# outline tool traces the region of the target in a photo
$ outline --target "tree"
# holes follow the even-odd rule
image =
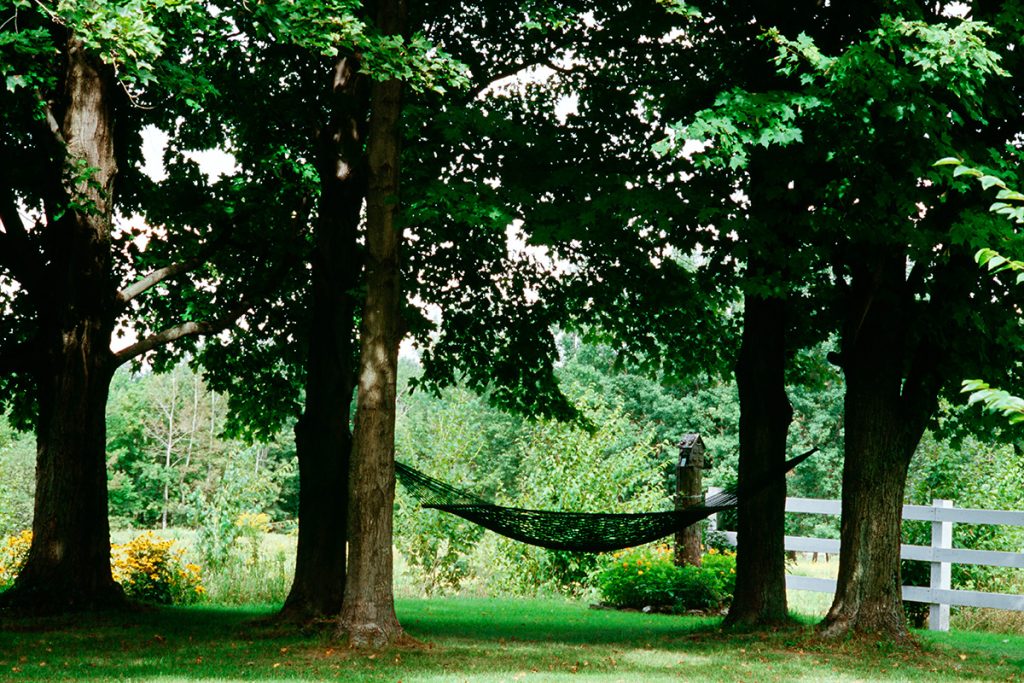
[[[4,75],[8,84],[0,137],[6,162],[0,172],[0,263],[4,270],[5,323],[0,340],[0,375],[4,399],[21,425],[34,424],[37,443],[37,478],[32,545],[23,570],[2,602],[32,609],[102,608],[121,601],[121,591],[110,575],[104,411],[113,370],[168,342],[225,329],[248,308],[248,296],[239,297],[207,319],[175,318],[116,352],[110,348],[115,331],[154,298],[141,298],[206,265],[209,243],[194,235],[187,258],[152,264],[131,241],[141,232],[115,230],[114,212],[135,210],[142,179],[137,168],[139,120],[133,106],[145,98],[181,92],[198,84],[163,57],[165,46],[203,32],[210,17],[197,5],[138,1],[130,5],[61,3],[54,10],[43,4],[5,3],[4,11],[18,18],[4,23]],[[152,242],[181,245],[182,233],[147,233]],[[162,76],[161,90],[152,83]]]
[[[359,378],[349,493],[352,518],[349,551],[349,565],[339,626],[351,646],[379,648],[398,639],[403,634],[394,611],[392,585],[392,542],[394,485],[394,432],[396,400],[398,349],[403,333],[400,320],[401,299],[399,254],[400,232],[397,222],[399,195],[401,136],[399,124],[403,83],[395,77],[371,85],[371,113],[368,130],[367,255],[367,282],[360,341]],[[406,29],[406,10],[404,0],[385,0],[378,5],[377,23],[385,35],[402,35]]]
[[[810,216],[811,231],[801,237],[806,249],[820,257],[813,269],[831,273],[831,283],[821,282],[804,292],[823,296],[824,310],[842,323],[840,352],[833,356],[846,378],[842,542],[839,588],[823,630],[828,636],[853,631],[906,637],[899,596],[899,523],[907,466],[935,408],[938,394],[961,367],[997,361],[992,350],[966,346],[962,340],[980,328],[1006,329],[981,302],[997,299],[991,284],[971,271],[965,247],[991,229],[977,218],[977,210],[930,167],[934,157],[963,142],[967,127],[1001,115],[1001,102],[986,95],[988,81],[1003,72],[988,45],[992,32],[982,23],[934,18],[931,22],[881,16],[879,26],[832,57],[824,56],[807,36],[793,40],[773,34],[780,46],[779,62],[785,75],[803,74],[801,86],[774,93],[755,94],[739,91],[723,94],[714,110],[699,118],[720,152],[742,167],[754,144],[781,145],[795,150],[796,166],[809,180],[794,179],[792,203]],[[814,140],[840,141],[827,151]],[[774,111],[756,108],[767,102],[783,105]],[[756,112],[769,115],[760,120],[750,118]]]

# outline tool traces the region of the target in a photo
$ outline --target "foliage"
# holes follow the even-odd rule
[[[500,493],[496,500],[500,504],[526,508],[591,512],[641,512],[667,508],[669,500],[663,479],[664,463],[658,456],[660,450],[652,428],[634,422],[613,397],[600,397],[592,389],[577,386],[565,388],[593,428],[542,420],[526,425],[516,445],[521,457],[514,487]],[[497,584],[513,592],[530,594],[543,589],[579,594],[586,589],[591,574],[597,565],[594,554],[546,550],[499,537],[494,542],[496,555],[493,559]]]
[[[19,533],[7,536],[0,548],[0,591],[11,586],[16,578],[27,557],[32,538],[32,531],[26,529]]]
[[[292,470],[293,462],[282,463],[276,470],[269,467],[261,468],[259,447],[249,447],[229,462],[212,487],[206,490],[197,489],[193,492],[191,501],[194,516],[191,520],[197,531],[196,546],[203,563],[216,569],[227,563],[239,540],[252,535],[252,523],[260,520],[259,514],[270,508],[281,492],[280,479]]]
[[[418,468],[427,468],[433,476],[485,495],[492,494],[509,479],[509,472],[515,469],[514,454],[504,450],[506,444],[514,443],[521,420],[499,412],[488,405],[485,399],[458,386],[444,390],[438,398],[422,392],[401,394],[396,439],[396,458]],[[429,595],[455,591],[472,573],[469,556],[483,534],[483,529],[458,517],[433,510],[423,510],[400,492],[396,497],[395,545],[405,558],[414,581]],[[410,369],[406,364],[402,376],[406,376]]]
[[[666,545],[654,545],[631,549],[606,555],[602,559],[602,566],[596,575],[595,582],[604,603],[617,607],[637,608],[668,607],[676,611],[700,610],[705,611],[717,610],[730,601],[735,585],[735,557],[733,553],[721,553],[713,549],[703,557],[701,567],[675,565],[673,551]]]
[[[33,510],[33,492],[35,461],[35,444],[31,435],[19,434],[9,427],[5,419],[0,416],[0,537],[7,535],[31,526]]]
[[[110,512],[115,524],[145,528],[157,526],[178,526],[196,517],[195,501],[213,495],[230,463],[238,458],[249,459],[254,470],[274,480],[280,495],[256,512],[267,512],[275,523],[295,515],[294,502],[297,486],[297,475],[292,464],[293,450],[287,430],[268,435],[269,443],[250,445],[225,435],[229,397],[210,391],[205,381],[183,362],[161,374],[147,373],[133,374],[124,369],[116,373],[112,383],[107,413],[107,453]]]
[[[959,443],[938,439],[930,433],[923,438],[909,475],[906,502],[910,504],[930,505],[934,499],[951,499],[956,507],[1005,510],[1024,509],[1024,494],[1019,484],[1024,478],[1024,464],[1013,446],[1001,443],[998,438],[983,439],[969,435]],[[955,524],[953,531],[953,547],[983,550],[1017,551],[1024,543],[1024,529],[991,525]],[[1015,592],[1017,578],[1011,569],[955,563],[952,568],[952,587],[960,589],[999,592]],[[903,543],[931,546],[931,525],[926,522],[904,521],[903,526]],[[905,585],[929,585],[929,563],[902,561],[902,573]],[[908,614],[920,623],[928,609],[914,603],[905,603]],[[947,407],[943,420],[955,419],[964,409],[955,411]]]
[[[199,600],[205,593],[199,565],[185,561],[183,548],[174,548],[175,541],[162,539],[147,532],[124,544],[113,545],[111,551],[112,569],[115,580],[122,585],[127,596],[140,600],[162,604],[186,604]]]
[[[1002,179],[965,164],[960,159],[951,157],[936,162],[935,166],[954,165],[953,177],[965,175],[976,178],[983,190],[998,188],[995,202],[989,207],[989,211],[1000,215],[1017,224],[1024,224],[1024,194],[1008,187]],[[968,403],[972,405],[980,403],[986,411],[1001,415],[1013,425],[1024,421],[1024,400],[1006,390],[995,388],[981,379],[969,379],[962,382],[962,392],[969,394]],[[986,247],[975,253],[975,259],[980,266],[984,266],[991,273],[1016,272],[1015,284],[1019,286],[1024,280],[1024,262],[1008,258],[993,249]]]
[[[125,543],[111,545],[111,570],[115,581],[121,584],[127,596],[138,600],[168,605],[173,604],[189,604],[200,600],[206,593],[199,565],[186,561],[184,548],[175,546],[175,541],[154,536],[151,532],[146,532]],[[31,530],[25,530],[17,534],[8,536],[0,547],[0,592],[12,585],[27,557],[32,538]]]

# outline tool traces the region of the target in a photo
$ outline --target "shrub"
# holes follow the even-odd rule
[[[185,604],[194,602],[205,594],[199,566],[185,561],[183,549],[175,549],[173,540],[161,539],[148,532],[124,544],[116,544],[111,547],[111,567],[113,578],[121,584],[127,596],[140,600],[165,604]],[[32,538],[32,531],[26,530],[8,537],[0,545],[0,592],[12,586],[27,557]]]
[[[204,594],[205,590],[202,584],[200,568],[195,564],[185,562],[184,549],[173,549],[175,541],[157,538],[149,531],[126,543],[112,546],[111,551],[113,577],[122,585],[127,596],[140,600],[165,604],[185,604],[194,602]]]
[[[702,610],[718,610],[730,600],[735,586],[735,555],[712,550],[703,558],[703,567],[675,566],[673,554],[667,545],[641,547],[606,555],[602,561],[603,566],[595,578],[604,603],[621,608],[669,608],[675,611]]]
[[[0,547],[0,591],[7,589],[12,585],[27,557],[32,538],[32,532],[28,529],[17,534],[8,536]]]

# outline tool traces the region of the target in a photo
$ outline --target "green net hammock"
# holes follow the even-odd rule
[[[403,463],[396,462],[396,476],[409,493],[424,507],[451,513],[512,539],[549,549],[589,552],[604,552],[636,546],[668,536],[713,514],[737,507],[740,498],[757,493],[771,482],[773,478],[782,476],[817,450],[813,449],[786,462],[783,469],[750,486],[737,490],[728,490],[710,497],[704,504],[676,511],[641,513],[587,513],[535,510],[494,505],[473,494],[431,477]]]

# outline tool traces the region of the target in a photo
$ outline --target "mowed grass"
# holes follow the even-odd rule
[[[479,599],[405,599],[398,602],[399,617],[412,637],[420,642],[374,654],[349,651],[332,640],[329,632],[307,634],[259,622],[267,611],[197,607],[7,623],[0,627],[0,681],[78,681],[314,681],[327,680],[429,682],[564,681],[806,681],[1024,681],[1024,637],[965,633],[919,634],[920,647],[905,649],[855,642],[818,642],[809,626],[775,633],[722,634],[718,619],[640,614],[588,609],[584,604],[550,600]]]

